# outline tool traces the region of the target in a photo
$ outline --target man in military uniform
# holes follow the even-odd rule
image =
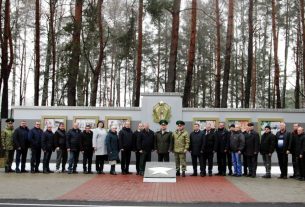
[[[169,155],[171,139],[172,133],[167,131],[167,127],[168,123],[166,120],[162,120],[159,122],[160,126],[160,131],[157,131],[155,134],[155,150],[157,150],[158,158],[158,162],[169,162]]]
[[[13,172],[13,170],[11,168],[13,160],[14,152],[13,134],[14,130],[13,126],[14,120],[15,119],[10,118],[6,120],[7,126],[1,133],[2,149],[4,150],[5,154],[5,173]]]
[[[185,123],[182,121],[177,121],[176,123],[177,127],[176,131],[173,133],[172,138],[172,151],[173,151],[175,155],[176,171],[176,175],[179,176],[180,176],[180,164],[182,168],[182,177],[185,177],[186,165],[186,153],[189,148],[190,140],[188,132],[184,129]]]

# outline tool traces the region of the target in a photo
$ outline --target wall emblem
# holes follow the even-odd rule
[[[160,101],[160,102],[156,104],[153,108],[153,119],[155,123],[159,123],[160,120],[167,120],[169,123],[169,121],[171,117],[171,107],[166,103],[162,101]]]

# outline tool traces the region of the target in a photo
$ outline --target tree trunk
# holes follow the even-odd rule
[[[1,38],[1,69],[1,76],[3,83],[2,103],[1,104],[1,118],[8,118],[8,91],[9,93],[8,84],[9,76],[12,68],[14,57],[13,50],[13,46],[11,30],[10,21],[10,0],[6,0],[5,4],[4,13],[4,24],[2,33],[0,34]]]
[[[39,92],[40,66],[40,0],[36,0],[35,7],[35,60],[34,79],[34,105],[37,106],[39,105]]]
[[[185,83],[183,99],[183,106],[188,108],[191,95],[192,82],[194,63],[195,58],[195,54],[196,34],[196,22],[197,4],[197,0],[192,0],[192,5],[191,24],[191,31],[190,44],[188,54],[188,61],[186,78]]]
[[[302,62],[303,66],[303,78],[305,82],[305,74],[304,70],[305,66],[305,24],[304,20],[305,22],[304,11],[304,0],[300,0],[300,12],[301,16],[302,30],[302,41],[303,45],[302,49],[303,63]],[[303,89],[305,92],[305,85],[304,83],[304,89]]]
[[[294,92],[295,102],[295,107],[297,110],[300,106],[300,63],[299,58],[300,54],[299,49],[300,51],[300,32],[301,34],[300,27],[300,23],[298,23],[297,41],[295,55],[296,74],[296,83]]]
[[[219,0],[216,0],[215,3],[216,22],[216,62],[216,66],[215,85],[215,106],[216,108],[220,108],[220,103],[221,85],[221,42],[220,44],[221,34],[220,32],[221,28],[220,17],[219,4]]]
[[[280,75],[280,71],[278,59],[278,38],[276,20],[276,13],[277,15],[276,6],[276,0],[272,0],[272,27],[274,43],[274,62],[275,66],[274,79],[275,90],[276,100],[276,108],[281,108],[280,88],[279,83]]]
[[[249,15],[248,19],[249,31],[248,50],[248,63],[247,76],[245,88],[245,108],[249,108],[250,104],[250,96],[251,84],[253,65],[253,35],[254,31],[253,26],[253,10],[254,0],[249,0]]]
[[[134,106],[138,107],[140,103],[140,98],[141,80],[141,74],[142,56],[142,39],[143,37],[142,32],[143,14],[143,0],[139,0],[139,4],[138,25],[138,41],[137,56],[136,75],[136,89]]]
[[[229,83],[230,66],[231,62],[231,51],[233,38],[234,32],[234,0],[229,0],[229,4],[228,21],[227,31],[226,44],[225,58],[224,73],[223,81],[222,94],[221,107],[223,108],[227,108],[228,91]]]
[[[80,36],[82,24],[82,12],[83,0],[75,0],[75,15],[73,19],[73,26],[74,24],[72,39],[72,51],[71,58],[69,62],[68,69],[69,70],[68,75],[67,88],[68,86],[68,105],[71,106],[75,106],[76,104],[76,89],[77,81],[79,70],[79,66],[81,50],[80,45]]]
[[[178,44],[179,36],[179,32],[180,16],[179,18],[180,10],[181,0],[174,0],[173,4],[172,15],[172,21],[171,40],[170,55],[167,81],[166,84],[165,88],[166,92],[175,92],[176,76],[176,68],[177,56]]]
[[[54,23],[55,21],[54,16],[55,18],[55,12],[57,1],[58,0],[50,0],[50,31],[51,37],[52,63],[52,81],[51,100],[51,106],[54,106],[55,104],[55,97],[56,73],[56,48],[55,31],[55,27]]]
[[[103,17],[102,19],[103,13],[102,8],[103,4],[103,0],[98,0],[98,17],[99,35],[99,56],[97,64],[94,71],[93,70],[92,86],[90,100],[90,105],[92,106],[96,106],[97,94],[98,85],[99,77],[101,73],[101,69],[103,61],[104,53],[104,49],[103,30]]]

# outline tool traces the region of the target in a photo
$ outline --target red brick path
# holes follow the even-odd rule
[[[239,189],[229,181],[223,177],[207,177],[203,178],[199,177],[195,177],[177,178],[177,183],[143,183],[143,177],[133,175],[127,176],[119,175],[115,176],[107,175],[98,175],[75,189],[57,198],[63,200],[77,200],[100,201],[111,201],[150,202],[176,202],[180,203],[187,202],[185,203],[198,202],[255,202],[255,200]]]

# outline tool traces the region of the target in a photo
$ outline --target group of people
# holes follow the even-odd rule
[[[54,134],[52,125],[48,125],[44,132],[40,126],[40,122],[36,122],[34,127],[29,131],[26,121],[21,121],[20,126],[14,130],[13,124],[15,119],[6,119],[7,126],[1,133],[1,142],[2,148],[5,152],[5,172],[26,173],[25,165],[28,149],[31,148],[31,173],[39,173],[39,167],[41,159],[41,152],[43,152],[43,173],[52,173],[49,164],[52,152],[56,152],[56,172],[67,172],[71,174],[77,173],[77,166],[80,154],[83,153],[83,173],[92,175],[92,160],[95,153],[96,174],[104,174],[104,165],[106,161],[111,165],[110,174],[116,175],[115,165],[120,162],[122,175],[132,174],[129,169],[131,154],[135,152],[137,175],[144,175],[146,162],[151,161],[152,152],[156,151],[159,162],[170,162],[170,153],[174,153],[176,168],[176,175],[186,177],[186,153],[191,153],[193,169],[191,176],[212,176],[214,155],[217,155],[218,176],[223,176],[230,175],[238,177],[243,176],[256,177],[258,154],[262,155],[266,173],[262,178],[271,178],[271,162],[272,154],[276,151],[281,172],[280,179],[287,179],[288,173],[288,155],[292,155],[293,173],[290,177],[305,181],[305,138],[304,129],[298,124],[294,124],[292,133],[287,131],[285,123],[280,123],[280,129],[274,136],[270,126],[265,126],[264,131],[261,137],[254,129],[254,123],[248,123],[246,130],[242,132],[239,125],[231,125],[228,131],[225,127],[225,123],[220,123],[217,129],[213,129],[208,123],[204,130],[200,130],[200,123],[193,123],[193,131],[189,134],[185,128],[185,124],[182,120],[176,122],[177,127],[175,131],[171,132],[167,130],[168,123],[165,119],[160,121],[160,131],[154,132],[150,129],[148,123],[139,123],[137,130],[132,131],[130,122],[125,122],[123,127],[119,132],[116,125],[112,125],[108,132],[104,127],[104,121],[98,121],[97,128],[92,129],[88,124],[82,132],[76,122],[71,129],[66,132],[64,123],[60,123]],[[16,168],[12,170],[12,165],[15,152],[16,150]],[[65,169],[68,160],[68,170]],[[198,174],[198,161],[200,171]]]

